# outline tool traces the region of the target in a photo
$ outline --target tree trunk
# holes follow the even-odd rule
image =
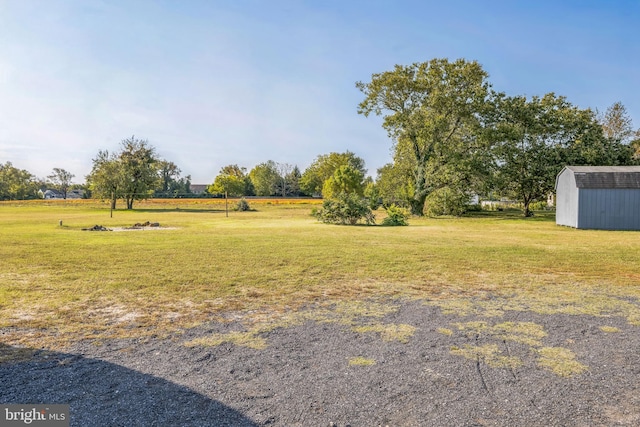
[[[128,210],[132,210],[133,208],[133,204],[134,200],[133,197],[126,199],[127,208]]]
[[[112,210],[115,210],[116,208],[116,204],[117,200],[114,196],[111,200],[111,206],[110,206]]]
[[[425,170],[424,166],[419,166],[416,174],[415,181],[414,195],[410,203],[411,208],[411,212],[413,215],[422,216],[424,215],[424,206],[427,195],[427,188],[426,181]]]
[[[525,197],[524,204],[523,202],[524,206],[523,211],[524,217],[532,217],[533,215],[533,213],[529,208],[531,201],[530,199],[526,198]]]

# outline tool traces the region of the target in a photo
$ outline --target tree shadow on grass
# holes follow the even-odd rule
[[[97,359],[85,358],[79,355],[51,352],[40,352],[29,349],[20,349],[0,343],[0,404],[70,404],[70,426],[257,426],[257,424],[237,411],[188,388],[160,378]]]
[[[189,213],[224,213],[226,209],[200,208],[185,208],[179,207],[181,208],[135,208],[131,210],[118,210],[123,212],[144,213],[168,213],[166,212],[178,213],[182,212]]]
[[[521,210],[508,209],[503,211],[475,211],[464,214],[464,218],[483,218],[501,220],[513,220],[541,222],[555,222],[555,211],[534,211],[534,215],[530,217],[524,217]]]

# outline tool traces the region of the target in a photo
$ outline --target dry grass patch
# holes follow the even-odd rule
[[[459,330],[472,335],[486,336],[495,339],[517,342],[523,344],[533,347],[542,345],[541,339],[547,335],[542,326],[532,322],[506,322],[497,324],[492,326],[483,321],[474,321],[463,323],[453,323]]]
[[[469,322],[452,324],[459,330],[471,338],[479,339],[479,338],[499,340],[503,342],[508,351],[507,342],[515,342],[528,346],[530,351],[538,355],[536,363],[540,366],[560,376],[566,377],[581,373],[589,368],[576,360],[576,356],[571,350],[561,347],[543,347],[542,341],[547,335],[542,326],[532,322],[507,322],[491,325],[483,321],[473,321]],[[506,367],[513,368],[523,365],[522,359],[509,355],[504,356],[497,344],[489,344],[481,346],[466,345],[462,347],[456,346],[452,347],[451,353],[473,360],[481,360],[491,367]]]
[[[571,350],[561,347],[544,347],[539,349],[538,350],[539,358],[537,364],[543,367],[562,377],[567,377],[581,373],[589,369],[588,367],[575,360],[576,356]]]
[[[450,350],[451,354],[464,357],[471,360],[480,360],[494,368],[506,368],[513,369],[518,367],[523,364],[522,360],[517,357],[509,356],[503,356],[496,344],[486,344],[488,345],[479,346],[465,345],[462,347],[453,346]]]
[[[372,324],[374,325],[369,325],[353,327],[352,330],[359,333],[367,333],[372,332],[379,333],[383,341],[398,341],[402,343],[407,343],[414,334],[416,329],[414,326],[406,324]]]
[[[359,356],[357,357],[350,358],[348,362],[350,366],[371,366],[376,364],[376,363],[375,359],[366,358],[364,357]]]
[[[224,343],[228,343],[260,350],[266,348],[267,344],[266,340],[258,336],[259,331],[250,331],[246,332],[232,332],[224,334],[215,334],[211,336],[195,339],[184,344],[188,347],[201,346],[217,346]]]
[[[246,324],[246,332],[239,333],[233,332],[226,334],[215,334],[211,336],[189,341],[184,344],[190,346],[215,346],[226,342],[244,346],[251,346],[257,343],[253,340],[261,334],[267,333],[279,328],[288,328],[303,324],[308,321],[320,323],[331,323],[349,327],[354,331],[360,333],[379,333],[382,339],[386,341],[392,341],[407,342],[414,333],[416,328],[410,325],[402,324],[386,324],[374,321],[398,310],[398,305],[371,301],[339,301],[334,303],[324,303],[319,307],[293,312],[280,313],[271,311],[247,313],[241,320]],[[257,348],[264,348],[266,341],[260,341]]]

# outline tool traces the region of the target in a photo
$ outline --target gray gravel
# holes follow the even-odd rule
[[[418,328],[408,343],[384,342],[377,333],[357,333],[341,324],[308,322],[294,327],[277,329],[263,335],[270,345],[261,351],[226,343],[216,347],[184,347],[183,342],[215,332],[241,327],[237,324],[215,324],[203,326],[168,339],[140,342],[125,340],[106,342],[100,347],[84,341],[67,353],[55,353],[26,362],[0,364],[0,403],[70,403],[73,426],[264,426],[517,426],[640,426],[640,341],[637,327],[626,324],[625,319],[578,316],[507,312],[500,321],[537,322],[545,327],[544,345],[570,348],[589,370],[566,379],[536,365],[536,354],[528,346],[516,343],[498,343],[525,363],[514,369],[492,368],[483,362],[450,354],[451,346],[488,344],[490,338],[460,334],[449,336],[438,332],[438,328],[451,328],[452,322],[474,320],[441,314],[440,309],[415,302],[404,302],[398,311],[385,317],[383,322],[404,323]],[[350,366],[348,360],[356,355],[376,360],[373,366]],[[605,333],[599,328],[603,324],[619,327],[620,333]]]

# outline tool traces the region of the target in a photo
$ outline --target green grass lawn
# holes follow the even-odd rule
[[[96,202],[0,202],[0,325],[3,343],[60,347],[73,340],[162,334],[210,320],[232,310],[285,312],[310,304],[384,296],[422,298],[449,310],[497,310],[494,306],[471,303],[471,298],[481,300],[490,294],[538,311],[626,315],[630,322],[640,322],[640,313],[625,304],[640,297],[640,232],[582,231],[555,225],[553,213],[541,213],[527,220],[514,213],[480,213],[469,217],[436,219],[412,218],[408,227],[333,226],[319,223],[309,214],[318,201],[249,201],[256,211],[225,214],[223,200],[154,200],[136,204],[134,211],[116,210],[111,219],[107,205]],[[146,221],[159,222],[167,230],[116,232],[89,232],[80,230],[98,224],[108,227],[123,227]]]

